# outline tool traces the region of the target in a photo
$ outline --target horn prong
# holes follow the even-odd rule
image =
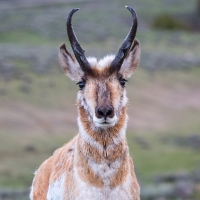
[[[131,7],[127,6],[124,6],[131,12],[133,21],[132,24],[132,26],[128,34],[122,44],[119,50],[111,64],[111,70],[116,71],[116,70],[120,70],[121,66],[129,51],[135,38],[137,29],[137,17],[136,13]]]
[[[70,43],[75,56],[82,70],[86,73],[92,70],[89,63],[84,53],[85,52],[82,48],[77,38],[73,29],[73,27],[71,21],[72,17],[75,12],[79,10],[79,8],[73,8],[68,15],[66,23],[67,32]]]

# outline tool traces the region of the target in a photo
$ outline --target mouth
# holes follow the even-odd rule
[[[105,121],[101,123],[96,123],[97,127],[111,127],[115,125],[115,122],[109,122]]]
[[[106,122],[104,122],[100,124],[111,124],[109,123],[105,121]]]
[[[97,127],[104,127],[105,128],[114,126],[116,122],[116,117],[115,117],[111,119],[107,118],[109,119],[101,119],[103,118],[100,119],[96,118],[96,117],[95,115],[93,119],[95,124]]]

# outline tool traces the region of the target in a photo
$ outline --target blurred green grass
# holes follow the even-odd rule
[[[12,132],[14,131],[8,131],[2,132],[1,130],[1,143],[0,141],[1,161],[0,169],[1,177],[0,182],[1,188],[20,188],[29,187],[31,182],[33,178],[33,173],[38,167],[38,162],[40,163],[44,161],[48,157],[52,154],[55,149],[64,145],[73,135],[69,133],[67,135],[63,134],[56,135],[51,133],[41,134],[40,133],[30,134],[21,133],[18,131]]]
[[[49,39],[37,33],[32,32],[25,30],[14,30],[16,31],[0,33],[0,43],[13,44],[17,44],[24,45],[22,44],[37,45],[45,45],[52,44],[52,41]]]

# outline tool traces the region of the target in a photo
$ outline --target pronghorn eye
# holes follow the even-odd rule
[[[125,87],[125,83],[128,81],[125,79],[120,79],[120,83],[122,87]]]
[[[85,83],[82,81],[80,81],[76,84],[79,85],[80,90],[81,90],[85,87]]]

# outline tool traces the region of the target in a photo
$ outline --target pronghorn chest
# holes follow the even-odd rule
[[[109,188],[111,187],[107,186],[109,184],[109,180],[107,179],[105,179],[105,186],[102,188],[98,188],[94,186],[92,186],[85,182],[79,179],[77,180],[78,186],[79,195],[77,196],[76,200],[132,200],[131,194],[129,188],[128,186],[127,188],[127,183],[125,183],[114,188]]]
[[[100,164],[93,161],[95,160],[92,159],[88,159],[88,164],[94,173],[97,178],[98,179],[102,180],[103,184],[103,187],[97,187],[94,185],[90,184],[82,179],[80,177],[77,171],[75,169],[75,181],[77,184],[78,190],[78,194],[79,194],[76,199],[77,200],[129,200],[133,199],[131,196],[130,185],[131,187],[131,176],[127,174],[127,177],[125,181],[121,184],[117,185],[116,187],[112,187],[113,178],[117,175],[119,169],[122,163],[120,159],[118,159],[111,163],[104,162]]]
[[[130,195],[128,191],[123,187],[125,186],[118,186],[118,187],[114,189],[106,188],[107,187],[103,188],[99,189],[100,188],[93,187],[86,184],[82,184],[81,191],[77,197],[76,200],[131,200],[133,199]]]
[[[77,192],[75,195],[73,191],[70,191],[74,194],[68,194],[67,196],[63,194],[63,190],[60,188],[63,188],[64,185],[59,181],[54,184],[48,191],[47,200],[133,200],[130,193],[125,186],[125,184],[117,187],[113,189],[111,189],[107,187],[101,188],[97,188],[86,183],[80,180],[79,181],[77,184]]]
[[[128,155],[123,158],[125,159],[120,158],[120,157],[111,162],[107,160],[103,160],[102,162],[97,162],[92,158],[83,156],[79,150],[78,156],[75,155],[70,161],[74,167],[72,171],[66,171],[55,181],[50,184],[48,189],[47,196],[47,200],[139,200],[139,190],[135,187],[133,178],[131,174],[130,166],[128,161],[129,157]]]
[[[104,185],[103,187],[99,188],[90,184],[89,184],[80,178],[76,170],[74,170],[74,183],[69,185],[68,188],[68,192],[64,194],[63,192],[65,187],[66,187],[66,182],[68,178],[64,173],[60,178],[50,185],[48,191],[47,196],[47,200],[133,200],[130,188],[131,186],[131,177],[132,176],[128,175],[124,183],[117,186],[113,188],[110,187],[110,182],[109,178],[113,176],[116,173],[114,169],[110,170],[108,170],[109,165],[105,164],[101,164],[103,165],[97,167],[95,171],[97,172],[98,171],[97,175],[102,174],[101,178],[103,179]],[[112,168],[114,166],[117,168],[118,163],[114,163],[113,166],[109,166]],[[73,185],[75,184],[76,188],[74,191]],[[95,165],[93,165],[94,169]],[[72,187],[70,190],[70,186]]]

